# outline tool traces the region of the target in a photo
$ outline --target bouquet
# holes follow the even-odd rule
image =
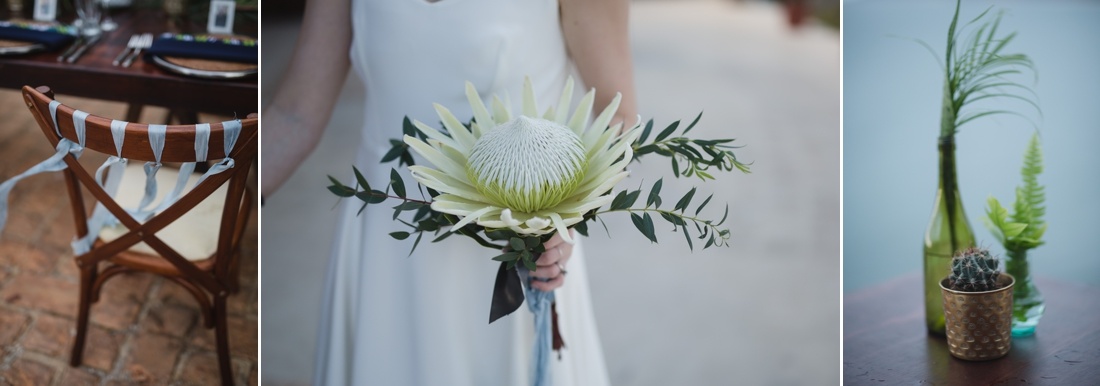
[[[525,299],[535,316],[534,384],[549,384],[549,351],[563,346],[552,315],[553,293],[531,288],[527,273],[536,269],[535,262],[546,249],[542,246],[557,232],[565,242],[573,243],[569,228],[587,237],[589,222],[602,221],[601,214],[628,213],[635,227],[652,242],[657,242],[655,216],[659,216],[682,233],[690,249],[694,249],[693,240],[706,240],[704,248],[727,245],[731,231],[721,227],[728,215],[728,204],[720,221],[699,217],[713,195],[692,209],[696,188],[691,189],[670,208],[662,208],[661,179],[655,182],[641,202],[642,189],[616,191],[616,185],[628,176],[627,165],[650,152],[670,159],[673,176],[713,179],[712,170],[749,172],[749,165],[738,161],[733,152],[733,139],[701,140],[684,136],[698,123],[701,113],[675,137],[680,122],[676,121],[652,137],[653,121],[623,130],[622,123],[608,126],[620,103],[620,94],[589,124],[596,90],[589,90],[571,116],[568,111],[573,93],[573,79],[568,80],[557,104],[540,113],[529,78],[524,83],[521,114],[514,115],[496,95],[487,108],[472,84],[466,83],[466,94],[475,117],[465,124],[443,106],[435,104],[444,131],[405,117],[402,140],[391,140],[392,148],[381,160],[407,167],[418,184],[419,198],[412,197],[396,168],[384,189],[374,189],[355,167],[356,182],[351,187],[330,176],[330,191],[340,197],[356,197],[364,206],[395,200],[393,218],[410,228],[389,235],[402,241],[415,235],[414,250],[427,232],[436,243],[457,233],[498,252],[492,259],[500,262],[490,312],[490,323],[518,309]],[[410,150],[434,166],[416,165]],[[411,219],[402,219],[403,212],[413,212]]]

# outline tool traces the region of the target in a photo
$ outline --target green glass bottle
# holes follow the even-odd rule
[[[958,189],[956,174],[954,136],[948,136],[939,138],[939,184],[934,204],[932,216],[924,241],[924,289],[927,327],[929,332],[941,336],[945,334],[945,326],[943,310],[943,301],[939,285],[940,281],[949,275],[951,259],[955,252],[975,245],[973,231],[967,219]]]

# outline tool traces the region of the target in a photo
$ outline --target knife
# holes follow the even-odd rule
[[[87,42],[73,53],[66,61],[68,63],[73,63],[83,55],[87,50],[91,46],[95,44],[102,38],[102,34],[91,37]]]

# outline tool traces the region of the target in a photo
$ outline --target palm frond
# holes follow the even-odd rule
[[[1004,110],[987,110],[971,111],[976,102],[997,99],[1007,99],[1021,101],[1031,107],[1041,116],[1036,94],[1032,89],[1005,77],[1021,75],[1027,72],[1037,75],[1032,61],[1027,55],[1019,53],[1004,53],[1005,49],[1016,36],[1015,32],[999,35],[1003,12],[992,13],[992,6],[961,27],[957,29],[961,4],[959,0],[948,32],[947,46],[943,68],[945,72],[943,105],[941,121],[941,137],[953,136],[962,125],[980,117],[1002,113],[1020,116],[1030,121],[1026,115]],[[968,35],[963,36],[968,29]]]

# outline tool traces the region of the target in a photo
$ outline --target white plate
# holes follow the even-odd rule
[[[15,55],[28,53],[44,49],[44,46],[40,44],[32,44],[28,45],[11,47],[0,47],[0,55]]]
[[[257,73],[256,69],[237,71],[219,71],[203,70],[185,67],[169,62],[158,56],[152,56],[154,63],[169,71],[180,74],[195,77],[211,79],[233,79],[246,77]]]

